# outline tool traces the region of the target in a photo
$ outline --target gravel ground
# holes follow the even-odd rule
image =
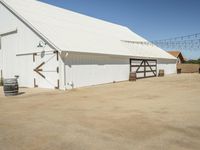
[[[66,91],[39,89],[21,89],[21,95],[14,97],[4,97],[2,89],[0,87],[0,150],[200,150],[200,74],[183,74],[169,76],[162,78],[155,78],[140,80],[136,82],[124,82],[97,86]]]

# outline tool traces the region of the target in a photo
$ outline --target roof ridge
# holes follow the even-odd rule
[[[43,2],[39,0],[31,0],[33,1],[44,4],[45,5],[47,5],[51,7],[55,7],[56,8],[67,12],[68,10],[68,12],[76,14],[84,17],[89,17],[87,18],[98,20],[108,24],[110,24],[121,27],[125,28],[129,28],[127,26],[123,25],[108,21],[109,20],[105,20],[101,18],[97,18],[86,14],[81,14],[83,13],[77,12],[75,11],[70,9],[57,6],[49,3]]]

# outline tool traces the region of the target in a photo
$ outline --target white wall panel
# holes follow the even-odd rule
[[[10,35],[2,38],[2,55],[3,55],[2,58],[2,63],[3,77],[6,78],[11,78],[15,77],[16,74],[17,76],[17,72],[20,67],[17,65],[16,52],[17,42],[17,38],[16,34],[12,34],[14,35]]]
[[[172,74],[176,74],[177,73],[176,60],[164,60],[160,59],[159,61],[158,59],[158,67],[157,65],[158,68],[157,69],[158,73],[160,69],[164,69],[166,75]]]
[[[57,69],[59,62],[57,61],[57,57],[55,53],[51,52],[47,53],[48,52],[44,53],[37,53],[37,55],[35,57],[35,62],[33,64],[35,70],[38,66],[42,71],[38,71],[40,72],[38,73],[34,71],[34,76],[36,83],[37,86],[41,88],[56,88],[58,86],[59,74],[57,73]]]
[[[25,55],[23,56],[17,56],[17,65],[18,65],[16,74],[19,75],[19,80],[18,78],[19,84],[22,87],[34,87],[33,69],[33,56],[31,55]]]
[[[67,88],[71,88],[70,83],[74,83],[74,88],[87,86],[114,82],[128,80],[129,78],[129,59],[125,57],[115,57],[103,55],[99,55],[79,54],[70,54],[66,57],[65,61],[66,69],[66,83],[69,83],[68,84]]]
[[[3,52],[4,51],[0,50],[0,80],[2,77],[1,72],[3,68]]]

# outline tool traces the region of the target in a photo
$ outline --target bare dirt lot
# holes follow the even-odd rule
[[[0,150],[200,150],[200,74],[183,74],[169,76],[162,78],[156,78],[140,80],[136,82],[124,82],[120,83],[103,85],[68,91],[62,91],[38,89],[20,89],[26,93],[15,97],[4,97],[1,87],[0,98]]]

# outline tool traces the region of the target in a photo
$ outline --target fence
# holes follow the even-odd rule
[[[178,64],[177,67],[177,69],[181,69],[181,73],[195,73],[199,72],[200,64]]]

